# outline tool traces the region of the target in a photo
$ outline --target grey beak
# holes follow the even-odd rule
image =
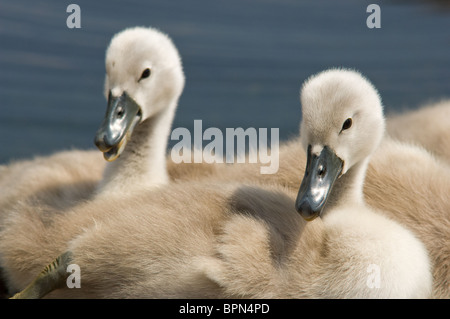
[[[311,145],[308,146],[307,164],[304,177],[301,184],[295,204],[297,211],[301,214],[304,219],[309,221],[314,219],[320,215],[324,207],[328,197],[336,180],[342,171],[343,166],[343,162],[329,147],[325,146],[319,155],[312,154]]]
[[[106,160],[111,161],[115,160],[122,152],[135,127],[141,121],[142,115],[140,106],[125,92],[120,97],[113,97],[110,91],[108,99],[108,104],[106,114],[102,123],[96,134],[94,142],[98,149],[103,152]]]

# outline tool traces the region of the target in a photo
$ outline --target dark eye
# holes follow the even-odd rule
[[[352,125],[352,120],[353,119],[349,118],[348,119],[347,118],[343,124],[342,129],[341,131],[349,129]]]
[[[148,78],[150,76],[151,72],[152,71],[148,68],[146,68],[143,72],[140,78],[140,80],[143,79]]]

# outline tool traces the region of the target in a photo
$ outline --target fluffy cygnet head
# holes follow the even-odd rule
[[[313,76],[304,83],[301,91],[302,119],[300,133],[302,144],[308,155],[307,166],[297,200],[297,208],[307,220],[313,219],[319,215],[336,180],[357,164],[365,162],[378,146],[383,136],[385,125],[381,100],[376,90],[370,82],[358,72],[345,69],[331,69]]]
[[[122,31],[113,37],[106,53],[106,73],[104,93],[108,100],[107,111],[103,122],[96,135],[95,144],[104,154],[105,159],[113,162],[122,152],[135,127],[145,120],[163,112],[174,112],[177,101],[183,90],[185,81],[180,57],[176,48],[168,36],[152,28],[136,27]]]

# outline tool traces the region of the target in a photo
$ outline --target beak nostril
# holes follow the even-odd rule
[[[117,111],[116,116],[119,120],[120,119],[124,116],[125,112],[123,108],[119,108]]]
[[[317,174],[321,177],[325,175],[326,171],[326,168],[322,165],[321,164],[318,168]]]

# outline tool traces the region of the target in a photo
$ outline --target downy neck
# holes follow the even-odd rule
[[[143,188],[149,188],[161,186],[167,184],[169,179],[166,167],[166,152],[168,140],[177,102],[175,101],[168,107],[139,124],[135,129],[123,152],[118,159],[113,162],[108,163],[104,172],[103,178],[98,187],[97,192],[98,194],[114,192],[129,192],[136,188],[136,186]]]
[[[323,215],[326,215],[328,211],[338,207],[351,204],[365,206],[363,191],[364,180],[369,160],[368,158],[352,166],[346,173],[336,180],[335,184],[332,189],[326,204]]]

